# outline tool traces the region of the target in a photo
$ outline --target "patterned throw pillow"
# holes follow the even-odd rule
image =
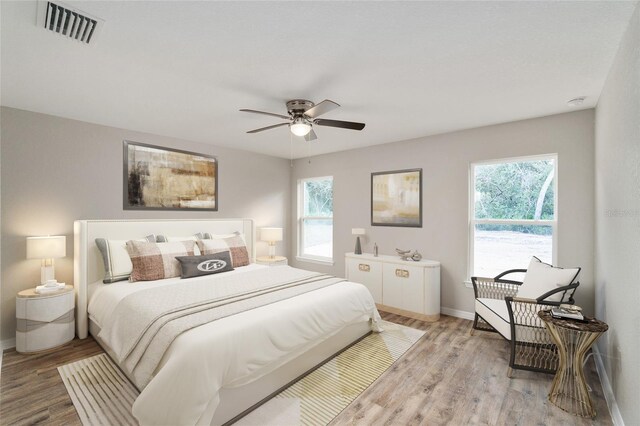
[[[96,238],[95,242],[102,256],[105,273],[103,283],[107,284],[119,281],[128,280],[133,268],[130,257],[127,252],[126,246],[127,240],[111,240],[103,238]],[[157,237],[153,234],[141,239],[135,241],[148,242],[155,242]]]
[[[242,235],[238,233],[224,238],[203,239],[196,241],[203,255],[218,253],[225,251],[230,251],[232,263],[234,268],[249,265],[250,260],[246,244]]]
[[[162,234],[157,235],[155,241],[159,243],[169,242],[192,241],[196,242],[200,238],[201,233],[199,233],[194,235],[181,237],[173,237]],[[194,255],[198,256],[201,255],[199,248],[196,244],[194,247]]]
[[[129,279],[131,282],[157,280],[180,276],[181,270],[179,261],[176,260],[176,256],[194,256],[194,251],[195,241],[188,241],[157,243],[133,241],[127,241],[126,246],[133,265],[133,270]]]
[[[220,253],[198,256],[179,256],[175,258],[181,263],[181,278],[189,278],[235,270],[233,269],[229,251],[225,251]]]

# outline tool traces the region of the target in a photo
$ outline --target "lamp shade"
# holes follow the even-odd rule
[[[352,235],[365,235],[365,229],[363,228],[352,228]]]
[[[66,256],[66,236],[45,236],[43,237],[27,237],[27,241],[26,250],[28,259],[43,259],[62,258]]]
[[[283,239],[283,228],[261,228],[260,230],[261,240],[269,242],[282,241]]]

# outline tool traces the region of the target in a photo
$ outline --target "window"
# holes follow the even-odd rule
[[[298,257],[311,260],[333,262],[333,177],[320,177],[300,180],[298,186],[299,212],[299,230]]]
[[[542,262],[555,263],[557,224],[557,155],[542,156],[501,160],[472,164],[470,171],[469,276],[493,277],[505,270],[519,268],[526,269],[532,256],[537,256]]]

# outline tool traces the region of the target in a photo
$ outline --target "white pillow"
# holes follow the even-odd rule
[[[571,284],[577,277],[581,268],[559,268],[542,262],[534,256],[532,258],[523,282],[518,291],[517,296],[523,298],[536,299],[546,293],[559,287]],[[559,292],[547,298],[546,300],[558,302],[562,300],[563,293]]]
[[[96,238],[95,242],[102,256],[105,272],[103,283],[111,283],[119,281],[128,280],[133,268],[131,260],[126,248],[126,244],[128,240],[110,240],[102,238]],[[144,242],[156,242],[156,235],[150,235],[142,239],[134,240]]]

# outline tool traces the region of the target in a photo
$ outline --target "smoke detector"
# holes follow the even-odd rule
[[[37,24],[39,27],[76,41],[86,44],[94,42],[104,22],[103,20],[60,2],[56,2],[41,0],[38,1],[37,18]]]
[[[573,107],[581,105],[585,100],[587,98],[584,96],[579,96],[581,97],[577,97],[568,101],[567,102],[568,105]]]

